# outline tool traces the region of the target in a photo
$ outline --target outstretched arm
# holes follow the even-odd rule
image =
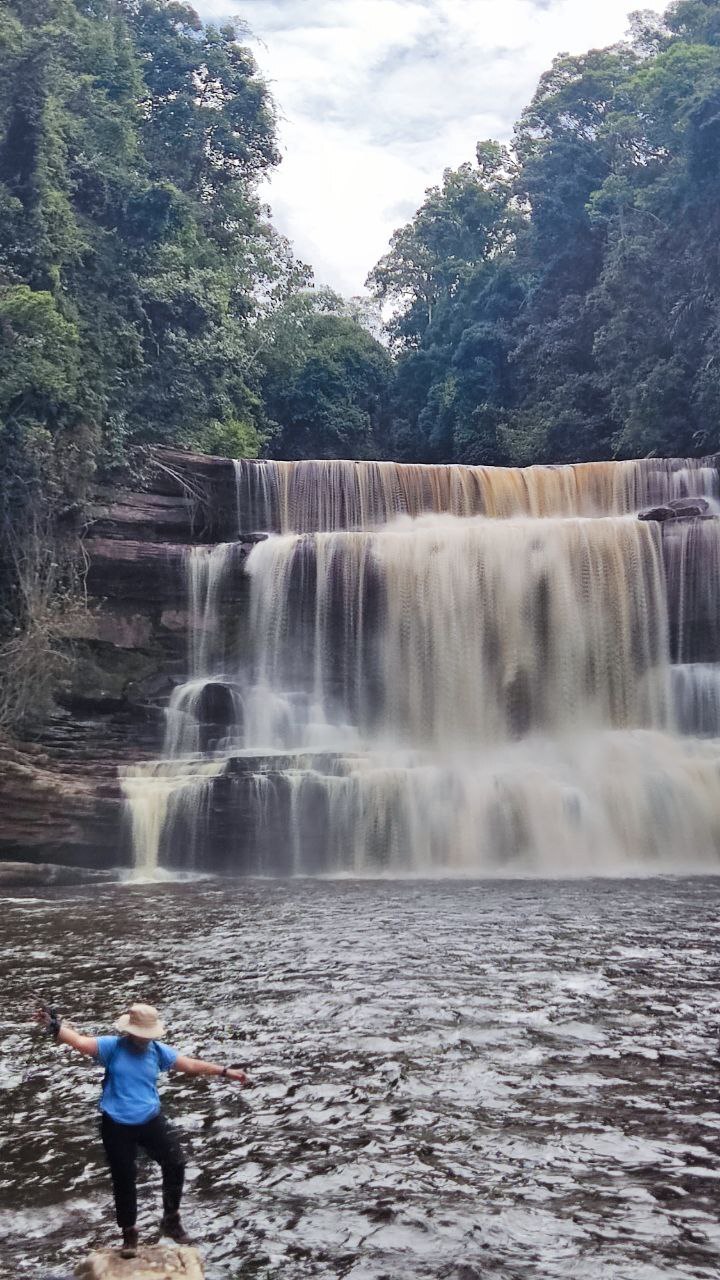
[[[57,1042],[66,1044],[87,1056],[97,1057],[98,1050],[97,1037],[83,1035],[64,1023],[59,1022],[49,1009],[43,1008],[34,1013],[35,1019],[49,1031],[53,1032],[53,1024],[57,1025],[58,1029],[54,1036]]]
[[[223,1076],[228,1079],[233,1080],[241,1084],[249,1084],[249,1078],[242,1070],[225,1067],[200,1059],[179,1055],[170,1069],[193,1075],[216,1076]]]

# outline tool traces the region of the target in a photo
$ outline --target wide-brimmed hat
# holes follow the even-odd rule
[[[153,1006],[142,1004],[133,1004],[129,1010],[118,1018],[115,1023],[115,1028],[121,1032],[149,1040],[157,1039],[165,1034],[165,1028],[159,1019],[158,1012]]]

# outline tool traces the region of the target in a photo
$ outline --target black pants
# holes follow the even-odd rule
[[[162,1167],[163,1210],[165,1215],[176,1214],[179,1210],[184,1180],[185,1163],[177,1135],[164,1116],[160,1114],[144,1124],[128,1125],[119,1123],[103,1112],[100,1130],[111,1173],[115,1203],[117,1224],[122,1229],[135,1226],[137,1213],[136,1178],[136,1156],[139,1145]]]

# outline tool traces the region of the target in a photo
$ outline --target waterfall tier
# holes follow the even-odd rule
[[[247,555],[234,543],[192,547],[186,556],[188,681],[176,688],[168,708],[163,759],[128,771],[122,782],[131,811],[138,869],[149,875],[161,864],[261,873],[581,873],[718,866],[720,839],[720,521],[711,514],[718,495],[718,470],[705,462],[649,461],[520,469],[409,467],[388,463],[237,463],[238,527],[270,531]],[[669,504],[665,523],[631,514],[652,503]],[[673,519],[682,497],[704,518]]]
[[[401,514],[416,516],[426,513],[503,518],[525,515],[541,518],[554,516],[626,514],[691,496],[701,496],[716,502],[720,494],[717,465],[706,459],[645,459],[636,461],[514,468],[452,465],[447,466],[337,460],[289,462],[271,461],[241,461],[235,464],[238,526],[241,531],[306,532],[367,529],[386,523]]]
[[[548,732],[592,726],[663,725],[668,717],[664,684],[668,655],[664,575],[658,526],[627,519],[493,521],[482,518],[426,517],[402,521],[373,533],[332,533],[272,538],[254,548],[246,566],[251,582],[251,635],[253,681],[271,691],[303,688],[326,722],[353,723],[364,738],[373,734],[393,744],[446,749],[491,744],[537,730]]]

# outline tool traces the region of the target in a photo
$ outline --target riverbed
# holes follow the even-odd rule
[[[27,1015],[35,993],[52,997],[80,1030],[109,1032],[115,1014],[137,999],[158,1004],[180,1051],[242,1066],[253,1077],[252,1089],[175,1075],[164,1088],[165,1107],[183,1132],[189,1160],[184,1218],[206,1261],[208,1280],[342,1278],[346,1280],[648,1280],[717,1277],[719,1248],[718,1195],[720,1188],[720,878],[666,878],[620,881],[199,881],[50,891],[38,898],[18,892],[2,899],[2,1060],[0,1064],[0,1276],[65,1280],[84,1251],[116,1240],[108,1183],[95,1125],[101,1070],[31,1031]],[[159,1180],[155,1167],[142,1163],[140,1231],[157,1239]]]

